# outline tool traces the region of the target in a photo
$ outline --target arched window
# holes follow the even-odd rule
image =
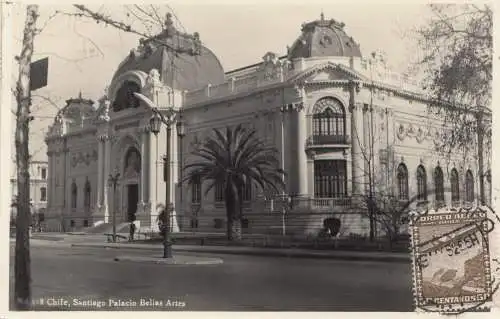
[[[200,203],[201,201],[201,191],[202,189],[201,184],[201,180],[200,176],[195,176],[193,179],[191,186],[191,189],[192,203]]]
[[[466,201],[470,203],[472,203],[474,200],[474,179],[471,170],[468,170],[466,174],[465,188],[466,196]]]
[[[141,171],[141,156],[139,152],[135,147],[130,147],[127,151],[125,155],[124,171],[123,173],[124,177],[133,177],[138,175]]]
[[[327,97],[319,100],[314,106],[313,125],[313,137],[317,143],[326,142],[324,143],[330,142],[334,143],[343,141],[345,136],[345,113],[344,108],[339,101],[331,97]]]
[[[450,173],[451,198],[452,202],[458,202],[460,199],[460,193],[459,180],[458,171],[454,168],[453,168]]]
[[[398,166],[397,171],[398,191],[399,200],[408,200],[409,198],[408,185],[408,172],[407,168],[405,164],[402,163]]]
[[[77,207],[77,186],[75,181],[73,181],[71,187],[71,208],[76,209]]]
[[[87,179],[85,184],[84,193],[84,206],[86,210],[90,209],[91,203],[91,186],[89,180]]]
[[[46,187],[41,187],[40,190],[40,200],[42,201],[46,201],[47,199],[47,191]]]
[[[140,86],[136,83],[132,81],[125,81],[118,91],[117,91],[115,99],[112,106],[114,112],[120,111],[124,109],[131,108],[135,108],[139,107],[140,103],[133,93],[136,92],[140,92]]]
[[[442,170],[439,166],[435,168],[434,174],[435,194],[435,198],[436,202],[444,202],[444,181],[443,172]]]
[[[417,169],[417,200],[422,201],[426,201],[427,199],[427,178],[425,168],[421,165],[419,165]]]

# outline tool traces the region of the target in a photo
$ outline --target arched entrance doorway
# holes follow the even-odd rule
[[[139,199],[139,193],[140,191],[139,184],[141,169],[141,156],[138,150],[134,147],[130,147],[125,154],[124,160],[123,173],[123,180],[124,184],[123,186],[124,202],[126,210],[126,221],[128,222],[136,220],[136,216],[138,207]]]

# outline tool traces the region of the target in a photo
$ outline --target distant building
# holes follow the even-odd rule
[[[357,198],[366,195],[370,169],[364,158],[372,155],[372,170],[377,189],[383,189],[399,201],[414,199],[415,205],[458,205],[476,202],[479,185],[477,161],[474,157],[455,153],[450,160],[435,152],[434,142],[440,140],[442,124],[426,115],[428,101],[414,82],[404,76],[391,72],[384,64],[363,57],[359,46],[345,31],[344,24],[322,18],[303,25],[300,35],[284,56],[265,51],[261,62],[226,73],[214,53],[199,43],[197,35],[180,34],[167,20],[167,29],[153,40],[142,41],[118,67],[107,92],[95,108],[93,101],[80,97],[68,100],[66,106],[58,113],[46,139],[49,157],[48,211],[52,219],[76,227],[85,227],[96,221],[110,222],[114,210],[120,223],[135,218],[144,226],[155,225],[156,205],[165,201],[165,188],[161,156],[166,153],[166,134],[164,126],[156,139],[150,128],[151,110],[134,97],[133,92],[141,92],[155,102],[165,115],[170,106],[177,112],[176,120],[185,124],[185,136],[178,136],[177,127],[173,124],[170,144],[172,148],[170,189],[178,226],[182,230],[224,231],[225,212],[222,193],[217,186],[204,196],[207,184],[179,185],[182,164],[192,161],[190,151],[214,129],[240,124],[257,129],[261,137],[279,150],[281,163],[288,174],[286,193],[297,199],[293,210],[302,214],[287,217],[293,232],[307,232],[320,228],[324,219],[343,212],[342,226],[350,233],[368,234],[368,220],[354,204]],[[274,218],[255,185],[251,185],[246,192],[245,216],[248,228],[263,232],[281,224],[281,216]],[[160,42],[184,47],[186,52],[174,57]],[[115,193],[108,185],[108,176],[117,172],[121,177]],[[485,163],[489,169],[491,155],[487,154]],[[485,178],[486,189],[491,190],[490,180]]]
[[[31,161],[29,166],[30,180],[30,202],[32,213],[45,213],[47,207],[48,189],[48,161]],[[11,176],[10,185],[11,183],[12,204],[16,203],[17,197],[18,186],[16,165],[13,163],[14,170]],[[11,215],[15,215],[16,210],[13,206]]]

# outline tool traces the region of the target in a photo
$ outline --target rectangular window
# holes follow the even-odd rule
[[[192,203],[200,203],[201,201],[201,189],[202,191],[201,182],[201,178],[198,176],[196,176],[193,181],[192,185],[191,186]]]
[[[223,202],[224,200],[224,185],[221,183],[216,183],[214,187],[215,189],[215,201],[218,202]]]
[[[347,188],[346,161],[338,160],[322,160],[314,162],[314,192],[316,198],[341,198],[347,196]]]
[[[47,177],[47,170],[46,168],[42,168],[41,171],[41,177],[44,181]]]
[[[41,187],[40,190],[40,200],[42,201],[46,201],[47,199],[47,189],[45,187]]]
[[[248,182],[243,189],[243,201],[251,201],[252,197],[252,184],[249,182]]]

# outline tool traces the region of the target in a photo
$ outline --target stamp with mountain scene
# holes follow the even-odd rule
[[[488,224],[486,213],[481,210],[461,209],[427,213],[414,218],[411,224],[413,261],[413,276],[416,311],[447,312],[460,312],[468,310],[486,310],[492,294],[491,287],[490,260],[487,233]]]

